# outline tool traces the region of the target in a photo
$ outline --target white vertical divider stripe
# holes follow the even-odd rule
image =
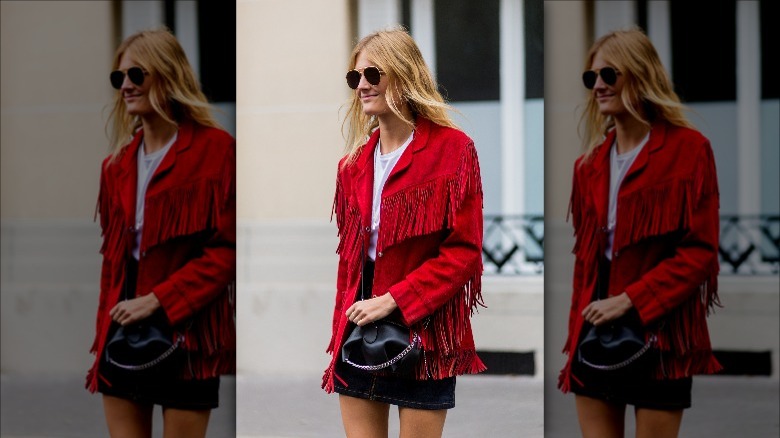
[[[411,32],[422,54],[434,77],[436,77],[435,25],[434,14],[434,0],[411,0]]]
[[[594,39],[611,31],[631,25],[636,23],[636,1],[630,1],[596,0],[594,4],[595,10],[595,14]]]
[[[361,38],[373,32],[390,26],[399,24],[401,20],[401,5],[400,0],[360,0],[358,7],[358,37]]]
[[[524,115],[525,89],[525,64],[523,5],[522,0],[501,0],[500,7],[500,79],[502,164],[502,214],[523,214],[525,205],[524,170],[524,140],[525,136]]]
[[[175,4],[175,33],[186,54],[189,61],[200,81],[199,42],[198,38],[199,32],[198,23],[197,2],[193,0],[177,0]]]
[[[123,39],[139,31],[160,26],[164,23],[164,2],[160,0],[141,0],[139,1],[121,1],[122,15],[121,21],[122,23],[122,31]]]
[[[761,192],[761,173],[760,102],[761,70],[760,59],[759,8],[758,2],[740,1],[737,5],[737,92],[738,186],[738,208],[740,214],[756,214],[760,212]]]
[[[672,67],[671,30],[670,9],[670,5],[668,0],[648,1],[648,35],[656,49],[663,65],[671,77]]]

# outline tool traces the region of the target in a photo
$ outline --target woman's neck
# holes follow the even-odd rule
[[[142,118],[143,129],[144,133],[144,150],[146,154],[155,152],[163,148],[170,140],[174,136],[178,129],[177,125],[170,122],[155,114],[155,116]]]
[[[411,134],[414,128],[405,121],[400,118],[394,113],[387,111],[389,113],[379,116],[380,142],[380,153],[384,155],[398,149],[404,144]],[[407,120],[412,118],[411,112],[407,105],[401,107],[401,112]]]
[[[626,113],[620,117],[615,117],[616,141],[617,150],[618,154],[623,154],[629,152],[639,146],[641,142],[650,130],[650,127],[630,114]]]

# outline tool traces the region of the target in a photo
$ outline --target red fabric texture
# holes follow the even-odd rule
[[[178,333],[184,334],[189,363],[181,372],[181,378],[202,379],[235,372],[235,251],[236,229],[235,139],[225,131],[186,122],[180,125],[177,139],[160,164],[148,186],[145,199],[144,222],[135,295],[142,296],[154,292],[170,322]],[[109,311],[121,299],[127,261],[131,255],[134,238],[137,174],[137,152],[144,133],[140,130],[112,163],[107,157],[103,162],[97,211],[100,217],[103,239],[101,251],[103,258],[95,338],[90,351],[96,355],[96,360],[88,373],[86,387],[96,392],[98,379],[105,379],[98,368],[111,323]]]
[[[373,291],[377,297],[389,292],[398,305],[398,316],[421,335],[424,355],[415,373],[415,379],[440,379],[457,375],[482,371],[486,368],[476,354],[470,320],[477,306],[482,305],[481,288],[482,262],[482,186],[476,150],[472,140],[460,131],[438,125],[418,116],[414,137],[393,169],[383,189]],[[368,247],[372,209],[373,157],[380,130],[376,130],[353,162],[346,166],[340,161],[333,209],[339,233],[337,289],[332,324],[332,338],[327,350],[333,357],[324,374],[322,386],[328,393],[333,391],[335,362],[341,358],[341,348],[352,326],[344,313],[357,296],[364,257]]]
[[[626,291],[648,332],[657,336],[661,355],[654,372],[655,379],[673,379],[717,372],[722,368],[712,353],[706,318],[713,306],[720,305],[717,294],[719,219],[719,197],[715,163],[709,141],[695,130],[660,122],[653,125],[648,142],[640,152],[619,189],[608,296],[615,296]],[[570,209],[576,240],[572,299],[567,340],[563,352],[570,356],[559,377],[559,388],[566,393],[570,389],[571,367],[584,321],[581,312],[591,300],[595,291],[598,259],[605,252],[610,172],[609,157],[615,134],[614,129],[589,158],[580,157],[575,164]]]

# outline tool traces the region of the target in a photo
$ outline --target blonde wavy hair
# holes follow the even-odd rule
[[[185,120],[191,120],[204,126],[219,127],[211,112],[211,106],[201,90],[200,85],[182,47],[169,29],[164,28],[140,31],[126,38],[117,49],[113,59],[112,70],[118,69],[120,61],[125,54],[130,53],[136,64],[150,74],[147,79],[152,81],[152,86],[149,91],[148,97],[153,108],[162,118],[171,123],[178,124]],[[141,118],[128,114],[121,91],[116,90],[113,105],[107,124],[111,145],[113,161],[132,136],[142,125]]]
[[[389,82],[386,100],[391,111],[409,125],[414,126],[414,116],[420,115],[439,125],[456,128],[448,112],[454,108],[447,104],[437,88],[437,84],[425,62],[418,47],[404,27],[396,27],[375,32],[362,38],[354,48],[350,56],[348,70],[354,69],[358,57],[362,52],[377,67],[386,73]],[[354,160],[373,130],[377,128],[379,123],[377,117],[365,115],[357,92],[353,92],[346,105],[348,109],[342,124],[342,133],[346,139],[345,166]],[[409,104],[413,118],[406,119],[398,106],[404,103]]]
[[[586,58],[585,70],[590,70],[595,56],[599,53],[605,62],[619,70],[624,77],[624,83],[620,97],[628,112],[637,119],[648,126],[658,120],[664,120],[674,125],[685,127],[693,127],[684,114],[687,109],[680,101],[652,43],[642,30],[636,26],[611,32],[599,38],[590,49]],[[580,120],[580,129],[584,123],[583,145],[586,157],[590,155],[603,140],[608,131],[615,126],[613,117],[602,115],[592,92],[590,93],[583,113]]]

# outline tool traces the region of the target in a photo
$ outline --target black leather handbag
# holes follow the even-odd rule
[[[646,354],[656,342],[656,338],[653,334],[646,340],[645,332],[637,313],[632,309],[629,313],[607,324],[599,326],[590,325],[590,327],[578,345],[577,355],[579,362],[595,370],[615,372],[619,370],[628,371],[638,368],[643,363],[642,359],[646,358]],[[597,300],[607,293],[607,286],[610,269],[610,262],[604,259],[599,263],[599,270],[595,294]]]
[[[419,334],[408,327],[390,318],[385,318],[362,326],[355,326],[342,347],[341,355],[344,362],[356,368],[370,372],[388,372],[401,376],[408,376],[412,374],[422,354],[421,341]],[[363,271],[361,278],[361,301],[367,295],[365,283],[371,286],[373,282],[373,262],[364,262]]]
[[[105,361],[117,369],[138,374],[142,373],[152,375],[164,374],[179,364],[183,353],[180,347],[184,341],[184,335],[175,333],[168,321],[164,311],[160,308],[146,318],[130,325],[124,326],[114,323],[113,332],[110,336],[105,347]],[[137,265],[135,260],[128,261],[123,290],[123,300],[128,300],[131,291],[135,291],[135,277],[137,273]]]
[[[131,325],[119,326],[107,343],[105,350],[105,357],[107,362],[116,367],[126,371],[150,373],[157,373],[174,365],[180,355],[179,349],[185,338],[180,334],[175,336],[172,328],[167,322],[164,315],[157,312],[145,319]]]
[[[651,336],[646,342],[644,330],[632,324],[628,324],[625,320],[621,318],[609,324],[600,326],[591,326],[578,346],[578,357],[580,362],[593,369],[604,371],[614,371],[631,366],[632,367],[638,365],[643,357],[655,343],[655,335]]]
[[[366,371],[387,371],[400,375],[411,375],[421,355],[421,344],[419,335],[415,332],[411,332],[409,327],[387,319],[383,319],[361,326],[355,326],[342,348],[342,358],[344,362],[356,368]]]

